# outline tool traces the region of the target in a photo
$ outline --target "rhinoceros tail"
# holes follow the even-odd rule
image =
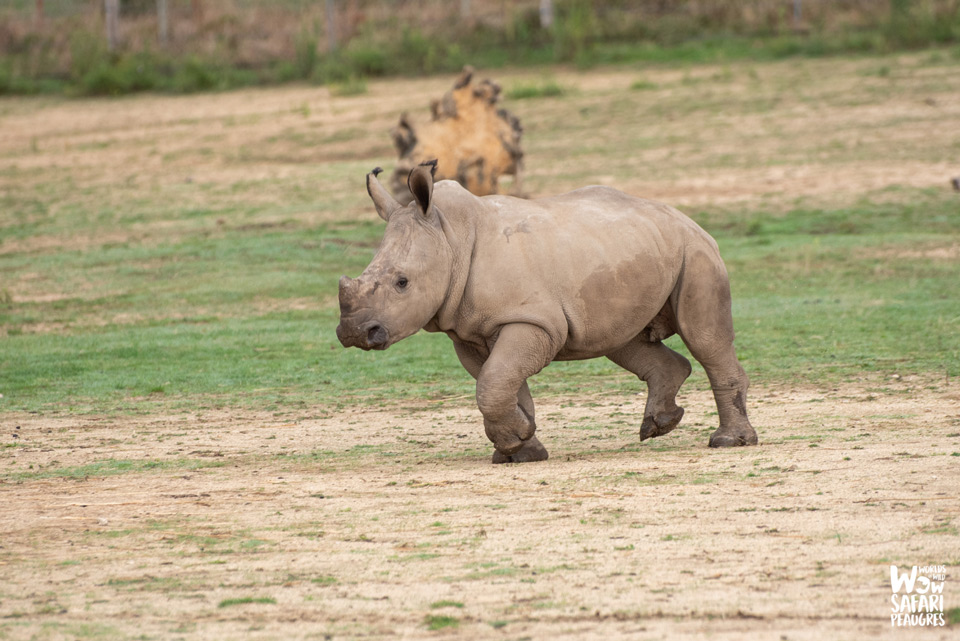
[[[371,173],[376,177],[385,170],[378,166],[373,169]]]

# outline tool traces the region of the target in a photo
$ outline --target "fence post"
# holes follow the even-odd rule
[[[554,14],[553,9],[553,4],[552,0],[540,0],[539,7],[540,26],[544,29],[549,29],[552,27]]]
[[[169,34],[168,0],[157,0],[158,32],[158,38],[161,46],[166,46],[168,42]]]
[[[328,42],[328,46],[330,53],[335,53],[338,47],[337,36],[336,11],[335,0],[326,0],[326,27]]]
[[[117,36],[119,13],[119,0],[104,0],[106,29],[106,33],[108,45],[108,50],[111,52],[116,51],[118,34]]]

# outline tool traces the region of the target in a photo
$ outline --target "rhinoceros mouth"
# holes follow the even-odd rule
[[[376,350],[381,351],[386,349],[391,344],[388,330],[376,321],[370,321],[357,326],[350,327],[342,322],[337,326],[336,332],[338,339],[344,347],[357,347],[365,351]]]

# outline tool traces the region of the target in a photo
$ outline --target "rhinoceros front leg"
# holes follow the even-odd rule
[[[532,462],[548,459],[548,452],[536,435],[524,442],[520,450],[510,455],[505,455],[495,448],[492,459],[493,464]],[[527,381],[524,381],[517,395],[517,403],[535,426],[535,413],[534,404]]]
[[[535,435],[526,441],[521,449],[510,455],[506,455],[495,449],[492,460],[493,464],[499,464],[511,462],[530,462],[548,459],[548,452]],[[488,356],[474,346],[454,341],[455,349],[461,363],[474,379],[478,379]],[[528,416],[535,422],[535,412],[534,403],[527,382],[524,381],[517,394],[517,403]]]
[[[541,328],[525,324],[513,324],[502,328],[489,356],[485,359],[477,377],[477,404],[483,416],[486,435],[495,445],[494,463],[539,461],[548,458],[547,451],[535,436],[536,425],[533,401],[526,380],[547,365],[555,353],[553,342]]]

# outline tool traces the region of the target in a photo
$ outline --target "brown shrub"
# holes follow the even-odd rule
[[[500,175],[514,176],[514,192],[520,192],[523,151],[520,146],[522,128],[518,119],[506,110],[497,108],[501,87],[487,78],[474,83],[474,70],[468,66],[463,69],[452,89],[430,105],[431,121],[417,125],[405,112],[391,133],[400,158],[390,184],[398,198],[408,196],[406,181],[409,172],[421,162],[436,159],[438,163],[436,178],[456,180],[475,195],[497,194]]]

